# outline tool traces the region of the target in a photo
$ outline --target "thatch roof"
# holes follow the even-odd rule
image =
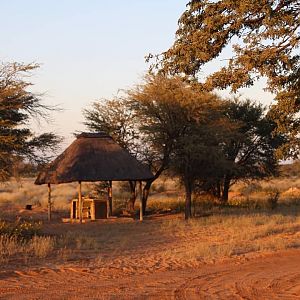
[[[55,184],[72,182],[77,181],[107,181],[144,180],[151,179],[153,175],[148,168],[139,162],[126,150],[121,147],[109,136],[103,133],[81,133],[77,138],[70,146],[41,172],[39,174],[34,184],[44,184],[48,183]]]

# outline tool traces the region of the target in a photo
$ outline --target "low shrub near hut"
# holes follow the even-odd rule
[[[8,222],[2,220],[0,223],[0,263],[6,263],[15,258],[22,259],[25,263],[32,258],[44,258],[51,254],[54,248],[55,243],[55,239],[51,237],[44,236],[40,236],[42,227],[42,223],[35,221],[24,221]]]
[[[0,235],[6,235],[10,237],[14,237],[18,239],[29,239],[36,235],[39,235],[41,232],[42,224],[41,222],[33,221],[19,221],[13,222],[1,221],[0,219]]]

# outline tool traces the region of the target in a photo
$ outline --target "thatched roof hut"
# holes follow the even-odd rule
[[[121,147],[109,136],[103,133],[83,133],[78,135],[76,140],[43,171],[39,173],[35,183],[39,185],[44,184],[57,184],[78,181],[82,182],[105,181],[119,181],[136,180],[138,181],[151,179],[153,175],[148,168],[135,159],[129,152]]]
[[[51,220],[51,184],[67,183],[76,181],[79,183],[78,190],[78,207],[76,208],[81,222],[82,220],[82,207],[81,182],[109,181],[108,194],[109,207],[110,215],[112,215],[112,181],[140,181],[140,199],[142,196],[142,182],[147,180],[153,178],[153,175],[147,167],[143,165],[126,150],[119,146],[111,137],[104,133],[81,133],[77,138],[68,148],[51,163],[47,166],[45,170],[39,173],[35,183],[39,185],[44,184],[48,184],[48,219]],[[142,202],[141,200],[140,213],[140,220],[143,220],[142,211]]]

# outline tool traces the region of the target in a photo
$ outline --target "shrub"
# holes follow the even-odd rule
[[[17,221],[13,223],[11,223],[4,221],[0,221],[0,235],[14,236],[15,237],[21,239],[29,239],[36,235],[40,234],[41,228],[41,222],[31,221]]]
[[[269,192],[268,194],[267,201],[267,205],[269,208],[274,209],[277,207],[280,194],[278,190],[277,189],[273,189],[275,190]]]

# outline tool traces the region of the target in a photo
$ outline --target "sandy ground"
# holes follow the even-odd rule
[[[83,224],[64,224],[59,221],[44,224],[43,231],[47,235],[61,236],[67,232],[96,241],[91,248],[74,248],[69,258],[58,257],[57,253],[43,260],[25,264],[21,257],[0,268],[0,299],[24,299],[28,300],[39,299],[119,299],[260,299],[300,299],[300,248],[295,249],[274,251],[243,252],[229,257],[225,255],[216,258],[208,256],[207,259],[195,259],[193,251],[205,251],[200,246],[209,243],[225,245],[233,236],[237,228],[235,224],[196,225],[191,223],[188,227],[179,222],[182,216],[164,216],[152,217],[142,223],[128,218],[113,219]],[[262,243],[276,237],[282,243],[300,241],[300,233],[298,219],[292,220],[285,231],[272,224],[271,231],[262,236],[257,231],[257,238]],[[239,234],[250,229],[247,219],[241,219],[239,224],[244,226]],[[264,226],[259,225],[251,228],[257,230]],[[44,211],[32,212],[45,215]],[[289,217],[283,215],[281,221]],[[272,217],[266,214],[266,219]]]
[[[300,250],[290,250],[272,254],[240,260],[235,259],[222,263],[211,264],[174,270],[159,268],[155,271],[150,272],[146,270],[142,272],[144,268],[143,263],[139,267],[140,272],[127,272],[120,268],[92,266],[84,267],[77,265],[63,265],[54,267],[50,266],[19,271],[0,271],[0,299],[300,299]]]

